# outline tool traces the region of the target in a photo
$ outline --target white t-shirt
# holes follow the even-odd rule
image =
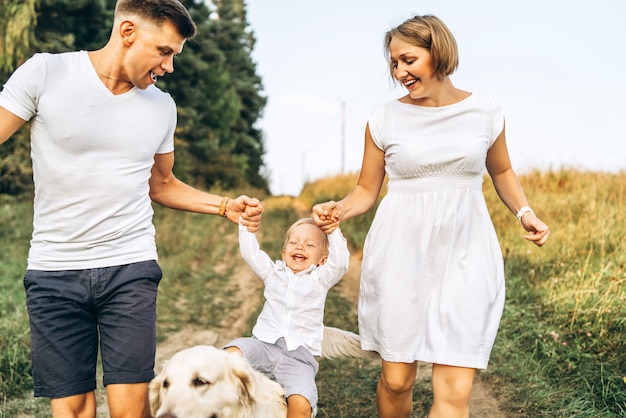
[[[98,77],[85,51],[57,54],[36,54],[15,71],[0,94],[0,105],[22,119],[31,121],[31,152],[35,190],[33,232],[27,268],[41,270],[61,270],[95,268],[157,259],[152,209],[148,183],[155,154],[173,152],[173,133],[176,126],[176,106],[171,96],[152,86],[142,91],[134,87],[124,94],[115,95],[108,90]]]
[[[275,343],[279,338],[284,337],[289,352],[305,345],[313,355],[320,356],[324,329],[323,321],[325,302],[328,291],[335,285],[348,270],[350,256],[345,239],[338,228],[328,236],[329,244],[327,262],[319,267],[313,265],[307,269],[296,274],[281,260],[274,261],[264,252],[260,250],[255,234],[248,232],[246,227],[239,225],[239,233],[240,253],[247,264],[264,283],[264,291],[265,303],[251,334],[260,340],[269,343]]]

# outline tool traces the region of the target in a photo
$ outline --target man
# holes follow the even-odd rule
[[[176,124],[176,107],[171,97],[154,86],[158,76],[173,72],[173,57],[182,51],[185,41],[195,36],[196,27],[188,12],[178,0],[117,0],[111,38],[101,50],[88,52],[80,51],[58,54],[36,54],[15,71],[0,93],[0,145],[27,121],[31,119],[31,150],[35,188],[33,233],[24,283],[30,322],[35,397],[50,397],[53,417],[96,417],[95,372],[99,338],[102,355],[104,375],[111,417],[150,417],[147,399],[148,382],[152,379],[156,341],[156,295],[161,273],[157,260],[151,201],[175,209],[223,216],[236,223],[240,220],[253,232],[259,227],[262,208],[258,201],[245,196],[232,200],[200,191],[181,182],[173,176],[173,137]]]

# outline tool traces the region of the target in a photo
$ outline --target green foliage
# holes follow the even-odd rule
[[[27,124],[18,131],[11,139],[0,146],[0,195],[6,194],[11,195],[18,195],[32,192],[33,188],[32,177],[32,167],[30,161],[29,124]]]
[[[27,198],[16,199],[0,196],[0,241],[4,243],[0,256],[0,344],[2,348],[0,356],[0,392],[6,396],[13,397],[23,392],[27,387],[32,386],[32,380],[30,374],[30,344],[28,318],[25,306],[25,297],[22,279],[25,271],[27,251],[31,232],[32,202]]]
[[[35,50],[49,52],[62,52],[79,49],[90,50],[97,49],[106,43],[110,34],[113,17],[114,0],[38,0],[38,15],[46,17],[38,20],[35,29]]]
[[[253,33],[248,30],[245,4],[243,0],[232,0],[226,1],[220,0],[215,2],[219,18],[212,28],[212,34],[220,49],[224,52],[235,90],[242,104],[237,121],[232,130],[235,146],[234,150],[237,155],[247,155],[245,173],[250,184],[254,187],[268,190],[267,179],[261,176],[263,165],[264,144],[261,131],[254,127],[255,122],[259,119],[266,103],[266,98],[258,93],[263,90],[261,78],[256,74],[256,65],[252,62],[251,57],[255,41]]]
[[[623,215],[626,203],[626,174],[579,173],[574,171],[536,172],[521,178],[531,202],[540,216],[551,226],[552,234],[547,245],[541,250],[522,240],[520,228],[514,228],[512,216],[498,200],[490,185],[486,185],[486,197],[504,250],[507,282],[507,302],[488,374],[497,381],[514,383],[503,386],[502,395],[511,411],[522,417],[574,416],[579,417],[611,417],[624,416],[626,409],[626,313],[624,308],[626,276],[624,268],[626,249]]]
[[[36,0],[0,0],[0,79],[4,79],[6,74],[12,72],[14,68],[26,59],[30,53],[30,49],[33,37],[32,30],[37,21],[35,9]]]
[[[207,187],[217,185],[228,188],[240,187],[246,184],[269,191],[267,179],[262,176],[264,150],[261,132],[254,127],[265,105],[265,99],[260,94],[262,84],[250,56],[254,38],[247,30],[245,7],[237,0],[216,3],[216,10],[210,10],[205,3],[185,2],[198,26],[198,35],[187,43],[183,52],[175,63],[176,73],[167,77],[158,85],[172,94],[179,106],[179,128],[177,132],[178,148],[176,174],[180,179]],[[234,7],[235,3],[242,7]]]
[[[228,282],[235,266],[222,260],[231,260],[237,256],[237,242],[233,240],[223,240],[225,235],[232,235],[236,230],[236,226],[219,217],[172,211],[158,206],[155,210],[155,224],[157,224],[157,242],[159,250],[160,262],[164,275],[159,288],[159,300],[157,306],[157,333],[160,341],[168,335],[181,329],[183,325],[190,324],[201,329],[209,329],[217,327],[224,318],[236,305],[231,296],[234,290]]]

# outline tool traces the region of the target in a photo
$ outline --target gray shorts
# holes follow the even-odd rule
[[[284,338],[280,338],[273,344],[264,342],[253,337],[249,338],[238,338],[227,344],[224,348],[235,346],[241,350],[248,361],[255,369],[267,375],[285,388],[285,398],[295,394],[305,397],[309,402],[313,410],[317,406],[318,396],[315,378],[320,366],[315,358],[306,347],[301,346],[291,352],[287,350]]]
[[[157,287],[163,273],[155,260],[119,266],[83,270],[55,271],[27,270],[24,281],[31,333],[31,354],[35,397],[60,398],[93,391],[96,386],[96,367],[99,341],[102,360],[104,385],[149,382],[154,376],[154,363],[156,343],[156,307]]]

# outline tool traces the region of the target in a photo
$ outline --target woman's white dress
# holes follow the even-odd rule
[[[387,194],[380,203],[364,244],[359,305],[359,328],[364,349],[378,351],[386,361],[411,363],[416,360],[426,362],[476,368],[486,368],[502,314],[505,296],[503,260],[499,243],[482,192],[482,185],[487,151],[504,128],[504,120],[500,106],[488,96],[474,93],[460,102],[443,107],[424,107],[393,101],[377,108],[367,122],[375,144],[385,152],[385,169],[389,180]]]

